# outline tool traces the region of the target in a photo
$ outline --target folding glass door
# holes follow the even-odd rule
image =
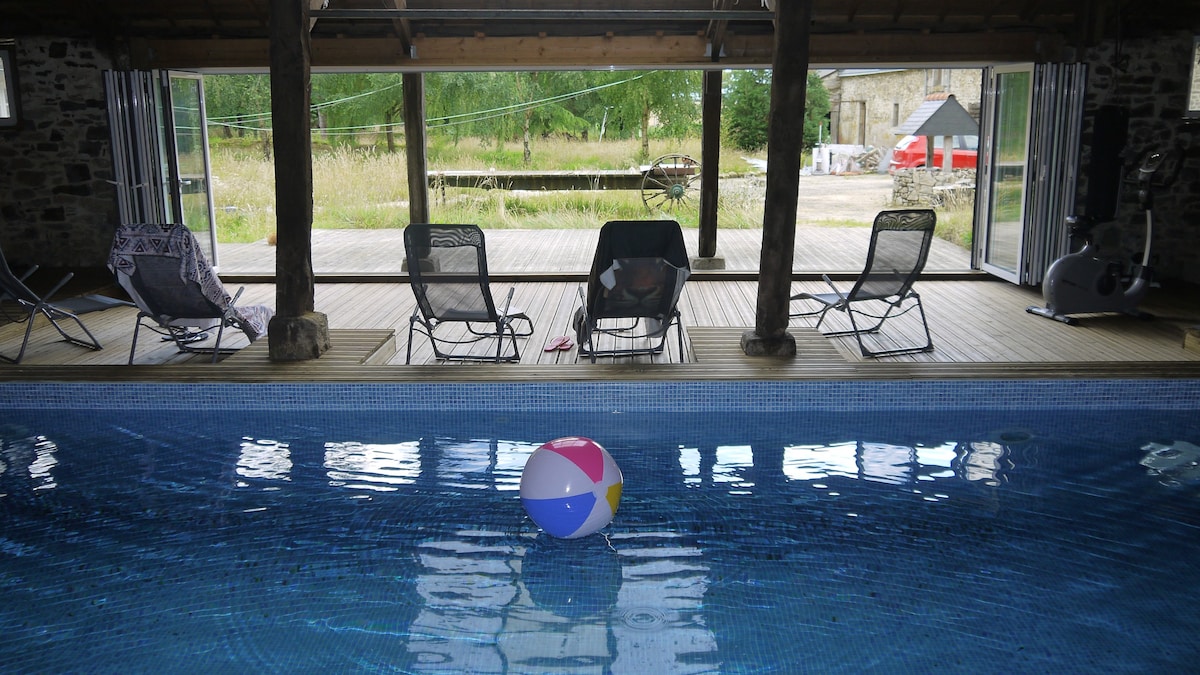
[[[202,78],[198,74],[161,71],[107,71],[105,76],[119,210],[122,223],[151,222],[183,223],[194,233],[214,267],[218,266],[209,156]]]
[[[1063,253],[1066,240],[1065,218],[1074,210],[1080,132],[1086,81],[1086,67],[1079,64],[1030,64],[986,69],[981,125],[979,196],[976,205],[975,258],[981,269],[1014,283],[1038,285],[1051,261]]]

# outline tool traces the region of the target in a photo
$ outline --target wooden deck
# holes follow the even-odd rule
[[[486,234],[489,271],[493,276],[540,274],[587,275],[600,230],[547,230],[487,229]],[[401,275],[404,255],[403,232],[398,229],[378,230],[313,230],[313,269],[317,274],[332,277]],[[793,268],[796,273],[854,273],[861,271],[869,243],[870,227],[829,227],[808,226],[797,228]],[[247,244],[222,244],[217,248],[220,272],[224,278],[242,278],[273,275],[275,270],[275,249],[264,241]],[[725,270],[732,272],[753,272],[758,269],[762,238],[761,229],[720,229],[718,233],[718,255],[725,260]],[[960,273],[969,270],[970,257],[967,251],[944,240],[935,239],[926,266],[926,273]],[[684,229],[687,251],[698,251],[698,230]]]
[[[573,351],[542,351],[552,337],[569,333],[570,318],[578,304],[578,283],[545,281],[495,284],[497,293],[515,287],[515,302],[534,319],[535,334],[521,341],[522,358],[520,364],[437,363],[426,339],[414,340],[413,366],[404,366],[408,320],[415,303],[407,283],[325,283],[317,285],[316,308],[329,316],[333,349],[316,362],[270,363],[264,340],[213,366],[203,357],[176,354],[173,345],[143,336],[134,366],[126,366],[136,311],[122,306],[82,316],[105,348],[92,352],[61,341],[46,322],[39,321],[22,365],[0,364],[0,381],[304,381],[387,382],[448,381],[813,379],[1200,378],[1200,353],[1182,348],[1184,327],[1200,324],[1200,298],[1194,293],[1155,289],[1145,307],[1161,317],[1150,322],[1117,315],[1087,319],[1079,326],[1069,326],[1025,313],[1025,306],[1041,301],[1036,292],[995,280],[920,281],[917,287],[925,301],[935,346],[934,352],[871,360],[862,359],[852,338],[825,338],[799,319],[793,323],[800,354],[794,359],[745,357],[738,344],[742,332],[753,325],[757,286],[753,281],[688,281],[681,300],[685,337],[682,365],[673,334],[663,356],[610,358],[593,365]],[[249,284],[242,303],[274,303],[274,287],[270,284]],[[20,343],[23,325],[0,326],[0,350],[10,354]],[[906,340],[919,329],[911,314],[897,323],[891,334]],[[797,281],[793,290],[821,290],[821,282]],[[245,347],[245,337],[234,331],[226,343]]]

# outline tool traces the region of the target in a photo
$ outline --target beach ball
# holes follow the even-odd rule
[[[579,437],[566,437],[547,442],[534,451],[526,462],[520,481],[521,503],[529,517],[546,533],[558,538],[571,539],[582,537],[597,531],[611,522],[618,508],[623,485],[623,476],[615,461],[603,447],[590,439]]]

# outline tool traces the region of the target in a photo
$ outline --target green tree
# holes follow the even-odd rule
[[[723,96],[723,130],[727,139],[734,147],[747,152],[757,152],[766,146],[770,104],[771,70],[743,70],[730,72],[727,86]]]
[[[734,71],[729,78],[729,84],[724,94],[725,99],[723,116],[725,137],[737,148],[751,152],[760,150],[766,146],[770,103],[771,71],[767,70]],[[803,146],[811,150],[822,138],[828,138],[828,118],[830,110],[829,94],[818,74],[812,71],[807,75],[805,112],[803,124]]]
[[[205,94],[206,115],[210,125],[217,125],[223,138],[244,137],[247,131],[261,135],[268,133],[270,128],[270,83],[267,75],[206,75],[203,79]]]
[[[809,72],[807,80],[803,138],[803,144],[806,149],[811,149],[816,146],[819,141],[829,139],[829,123],[830,103],[829,94],[817,72]]]
[[[263,158],[270,159],[272,151],[270,83],[268,75],[205,75],[203,79],[204,84],[207,124],[218,126],[222,137],[228,139],[233,137],[244,138],[248,132],[257,138]]]
[[[641,141],[641,158],[648,159],[652,122],[657,122],[654,133],[660,133],[669,138],[681,138],[694,134],[698,126],[701,79],[699,71],[656,70],[643,73],[632,81],[629,72],[597,73],[594,86],[627,80],[624,84],[603,89],[598,92],[601,113],[608,108],[608,119],[593,120],[593,124],[604,120],[607,138],[627,138],[637,134]]]

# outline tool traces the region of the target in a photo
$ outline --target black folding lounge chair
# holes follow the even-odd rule
[[[17,365],[24,357],[37,316],[44,316],[67,342],[94,350],[103,348],[79,318],[70,308],[68,303],[52,303],[51,298],[73,277],[73,273],[68,273],[44,295],[39,296],[26,285],[25,281],[38,267],[33,267],[21,276],[15,275],[0,250],[0,303],[7,301],[15,302],[19,309],[16,316],[0,306],[0,310],[6,318],[15,323],[25,322],[26,326],[22,343],[16,357],[0,354],[0,360]],[[76,337],[68,333],[59,322],[66,319],[73,320],[86,337]]]
[[[585,295],[580,288],[582,306],[576,311],[573,321],[580,353],[595,362],[597,357],[662,353],[671,324],[676,326],[680,362],[684,361],[682,326],[677,305],[684,283],[690,274],[690,266],[679,224],[672,220],[651,221],[610,221],[602,227]],[[627,340],[628,348],[599,349],[599,336],[609,336],[612,343]]]
[[[235,351],[221,348],[225,327],[242,329],[251,343],[266,333],[273,310],[265,305],[238,307],[236,303],[245,288],[239,288],[232,298],[207,260],[193,234],[182,224],[130,224],[120,226],[115,234],[108,266],[139,309],[128,363],[133,364],[140,330],[143,325],[175,343],[180,353],[211,353],[214,364],[220,354]],[[213,347],[196,347],[214,329],[218,332]]]
[[[792,296],[791,300],[815,301],[820,307],[812,311],[793,313],[792,317],[820,315],[815,327],[820,327],[830,309],[847,312],[852,329],[823,333],[828,336],[854,335],[865,358],[930,351],[934,349],[920,296],[911,288],[925,266],[936,222],[935,211],[924,209],[882,211],[875,218],[865,268],[851,289],[845,293],[838,290],[826,274],[822,276],[833,292],[829,293],[802,293]],[[882,350],[871,350],[863,343],[862,334],[879,332],[886,320],[908,313],[913,308],[918,309],[925,336],[925,344]],[[859,308],[863,303],[879,308],[883,313],[870,313]],[[876,322],[868,327],[861,327],[857,316]]]
[[[414,224],[405,227],[404,238],[410,282],[417,304],[410,318],[406,364],[411,363],[413,335],[418,331],[429,338],[437,359],[512,362],[521,361],[517,338],[532,335],[532,320],[511,304],[515,289],[510,288],[503,304],[498,307],[494,301],[489,284],[484,234],[478,226],[470,224]],[[446,345],[469,345],[493,338],[496,344],[495,352],[471,351],[453,353],[442,349]],[[437,332],[442,325],[460,323],[465,327],[465,334],[450,338],[446,330]],[[512,348],[505,350],[506,341]]]

